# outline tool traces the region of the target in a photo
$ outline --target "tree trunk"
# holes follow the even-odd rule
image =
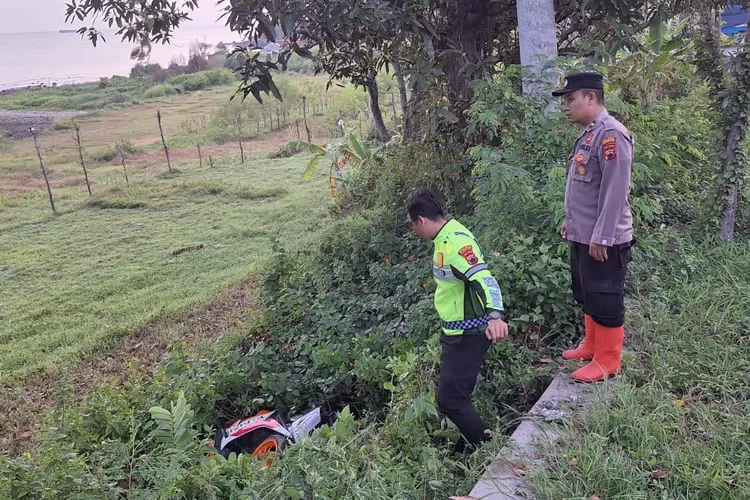
[[[405,117],[404,118],[404,127],[403,142],[406,143],[416,138],[421,130],[422,125],[419,112],[420,110],[419,102],[412,96],[411,101],[407,104]]]
[[[400,62],[395,59],[392,64],[396,78],[397,84],[399,90],[401,111],[404,118],[406,118],[407,114],[407,89]]]
[[[721,45],[721,35],[718,24],[716,11],[709,6],[702,6],[699,11],[700,41],[696,55],[695,60],[698,72],[708,79],[711,89],[712,95],[716,97],[725,88],[724,81],[724,71],[725,57]]]
[[[395,98],[393,89],[392,86],[390,92],[391,102],[392,112],[394,124],[397,124],[397,118],[395,102]]]
[[[389,134],[385,125],[379,104],[379,100],[378,87],[376,79],[376,74],[374,70],[370,70],[366,87],[369,98],[369,104],[371,113],[381,142],[385,143],[390,140]]]
[[[731,187],[727,197],[725,209],[723,215],[720,237],[723,241],[732,240],[734,237],[734,229],[736,221],[736,217],[739,200],[738,191],[739,193],[739,182],[735,181]]]
[[[446,92],[449,102],[449,110],[453,116],[446,118],[455,134],[464,130],[466,123],[465,111],[470,105],[473,99],[473,89],[470,83],[477,78],[489,78],[488,66],[482,63],[493,56],[496,51],[492,44],[497,35],[491,13],[496,2],[478,1],[462,1],[460,2],[447,2],[442,13],[449,22],[445,30],[445,36],[440,39],[433,39],[436,56],[448,50],[447,63],[443,69],[444,77],[439,78],[447,87]],[[476,65],[475,70],[470,70],[466,63]]]
[[[523,83],[523,90],[525,94],[541,98],[546,97],[548,90],[556,84],[556,73],[555,68],[544,68],[545,61],[554,61],[557,57],[557,47],[554,0],[517,0],[517,9],[521,62],[524,70]]]
[[[727,108],[729,112],[729,126],[725,140],[726,152],[726,158],[723,171],[719,177],[725,198],[720,235],[721,239],[725,241],[733,239],[738,207],[739,203],[741,182],[744,176],[742,161],[742,146],[745,138],[748,125],[747,109],[750,92],[750,47],[749,43],[750,31],[746,31],[742,45],[737,53],[734,67],[732,73],[732,88]]]

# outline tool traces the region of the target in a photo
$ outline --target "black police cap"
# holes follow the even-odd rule
[[[604,90],[603,77],[601,74],[593,72],[585,72],[568,75],[565,80],[564,88],[553,91],[552,95],[556,97],[564,95],[577,90],[583,89]]]

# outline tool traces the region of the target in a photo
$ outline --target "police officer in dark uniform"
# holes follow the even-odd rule
[[[628,264],[631,260],[631,248],[634,243],[632,215],[628,197],[630,188],[634,139],[625,127],[608,113],[604,105],[604,88],[602,75],[595,73],[578,73],[567,76],[563,89],[553,91],[553,96],[563,96],[565,113],[569,120],[583,127],[571,153],[565,193],[565,219],[561,229],[561,236],[570,242],[572,284],[575,300],[582,306],[585,317],[585,337],[580,347],[562,352],[564,359],[590,360],[590,363],[572,373],[573,379],[584,382],[600,381],[618,372],[621,367],[621,356],[624,334],[624,287]]]

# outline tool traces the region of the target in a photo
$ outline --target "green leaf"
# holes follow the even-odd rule
[[[443,107],[438,110],[438,115],[446,120],[451,124],[455,124],[459,122],[459,118],[453,113],[449,110],[447,108]]]
[[[304,498],[303,492],[300,491],[295,489],[290,488],[286,488],[282,491],[292,499],[295,500],[300,500]]]
[[[316,155],[326,155],[326,150],[322,147],[313,143],[298,140],[296,141],[292,141],[288,143],[291,148],[297,149],[306,150]]]
[[[662,41],[664,40],[666,26],[662,21],[660,15],[655,15],[653,18],[649,27],[649,46],[653,52],[660,52],[661,50]]]
[[[438,491],[442,489],[443,485],[442,481],[436,480],[432,480],[428,482],[429,487],[434,491]]]
[[[283,30],[286,35],[290,35],[294,30],[295,26],[297,22],[297,15],[293,12],[285,12],[283,19]]]
[[[302,175],[303,178],[308,179],[310,178],[317,168],[320,162],[324,155],[316,155],[311,159]]]
[[[356,156],[361,160],[368,158],[370,156],[368,153],[354,135],[352,131],[347,136],[347,141],[352,153]]]
[[[424,397],[415,398],[412,404],[416,418],[426,415],[433,416],[436,418],[438,417],[437,411],[434,405],[426,400]]]

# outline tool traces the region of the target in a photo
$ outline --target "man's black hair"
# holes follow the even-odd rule
[[[598,105],[603,105],[605,104],[604,97],[604,90],[600,89],[581,89],[580,91],[584,96],[589,94],[590,93],[594,93],[596,97],[596,101]]]
[[[427,189],[423,189],[416,192],[407,200],[406,207],[410,220],[416,220],[420,215],[431,220],[435,220],[441,217],[446,217],[441,204],[434,193]]]

